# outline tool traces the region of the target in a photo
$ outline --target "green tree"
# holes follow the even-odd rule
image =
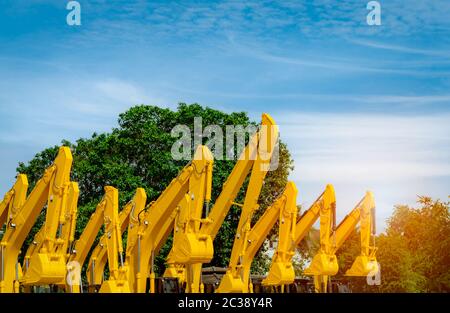
[[[64,140],[62,144],[69,146],[73,154],[72,180],[78,182],[80,187],[79,210],[76,231],[76,237],[78,238],[103,195],[104,186],[111,185],[119,189],[120,204],[123,205],[131,199],[137,187],[145,188],[149,201],[155,200],[187,162],[174,160],[171,154],[171,148],[176,139],[170,135],[173,127],[180,124],[189,126],[193,137],[194,117],[201,117],[204,125],[220,125],[225,136],[225,125],[257,125],[250,120],[245,112],[226,113],[196,104],[189,105],[181,103],[176,110],[144,105],[136,106],[119,115],[118,126],[108,133],[94,134],[89,138],[82,138],[73,143]],[[279,166],[275,171],[269,172],[260,197],[260,210],[256,213],[256,217],[282,192],[292,167],[291,156],[285,144],[280,143]],[[227,266],[239,217],[240,208],[233,205],[214,242],[215,254],[211,264],[215,266]],[[45,149],[27,163],[20,163],[17,171],[28,175],[31,188],[57,155],[58,146]],[[214,167],[212,201],[218,196],[226,179],[234,166],[235,161],[225,160],[215,160]],[[156,269],[160,274],[163,270],[165,258],[170,248],[171,240],[169,239],[156,260]],[[261,273],[268,265],[262,252],[256,257],[254,270]],[[43,213],[27,238],[24,249],[28,246],[42,224],[45,211]],[[247,181],[235,201],[242,203]],[[205,139],[204,144],[209,140]]]
[[[413,208],[403,205],[396,206],[392,216],[388,219],[386,232],[377,237],[377,258],[381,268],[381,286],[368,286],[365,282],[365,278],[347,278],[352,284],[354,291],[371,292],[450,292],[450,225],[449,202],[444,202],[426,197],[418,197],[419,208]],[[337,277],[343,278],[346,269],[350,267],[354,259],[359,253],[359,232],[355,231],[338,252],[340,270]]]
[[[395,280],[399,282],[408,282],[404,288],[404,291],[413,292],[450,292],[450,221],[449,202],[443,202],[426,197],[419,197],[418,201],[419,207],[413,208],[406,206],[397,206],[392,217],[388,220],[388,225],[385,244],[387,249],[394,250],[400,245],[399,252],[406,255],[400,260],[399,267],[405,271],[401,273],[403,279],[398,279],[395,275],[391,278],[389,268],[383,267],[382,274],[386,280]],[[383,259],[383,254],[381,254],[380,263]],[[380,243],[380,251],[382,248],[382,240]],[[387,257],[385,261],[390,261]]]

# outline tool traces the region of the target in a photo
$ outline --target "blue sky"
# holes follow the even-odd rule
[[[295,160],[296,169],[291,177],[299,186],[299,203],[308,206],[329,182],[335,184],[340,218],[347,214],[369,188],[375,193],[378,211],[378,223],[382,226],[396,203],[414,204],[417,195],[428,195],[445,200],[449,196],[450,158],[450,2],[445,0],[427,1],[381,1],[382,26],[367,26],[367,1],[199,1],[81,1],[81,27],[66,25],[66,0],[39,0],[17,1],[4,0],[0,6],[0,194],[6,192],[13,184],[17,162],[29,160],[44,147],[60,143],[61,139],[73,140],[110,129],[116,125],[117,115],[133,105],[143,103],[175,108],[178,102],[196,102],[226,111],[247,111],[257,121],[262,112],[269,112],[280,125],[282,139],[287,142]]]

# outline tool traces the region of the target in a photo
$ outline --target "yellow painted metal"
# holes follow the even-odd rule
[[[278,274],[278,279],[282,281],[294,279],[295,275],[291,261],[293,256],[292,247],[294,243],[295,224],[297,211],[296,205],[297,189],[293,182],[288,182],[283,193],[264,213],[251,229],[248,235],[245,247],[238,265],[233,272],[229,271],[224,275],[218,292],[252,292],[252,285],[250,279],[250,268],[255,255],[265,240],[270,231],[278,219],[279,223],[279,248],[274,258],[275,262],[275,267],[280,270],[272,273]],[[275,277],[272,276],[263,283],[270,283]]]
[[[318,253],[314,256],[310,265],[304,272],[305,275],[335,275],[338,270],[338,266],[337,259],[334,253],[335,241],[336,213],[336,204],[334,190],[330,184],[326,187],[331,189],[327,194],[327,198],[322,199],[327,203],[321,207],[320,214],[320,245]]]
[[[14,185],[5,195],[3,199],[0,203],[0,229],[6,223],[10,221],[14,217],[24,204],[26,200],[28,185],[28,181],[26,175],[22,174],[19,174]]]
[[[211,237],[206,235],[199,235],[199,228],[193,228],[189,230],[188,222],[189,220],[194,221],[194,216],[191,211],[190,206],[190,200],[188,195],[186,195],[179,205],[179,212],[175,218],[173,247],[168,257],[168,265],[167,270],[164,274],[165,277],[178,277],[180,283],[186,283],[186,292],[196,292],[194,286],[200,283],[192,274],[189,264],[194,264],[200,262],[205,262],[213,257],[213,245]],[[187,264],[186,269],[177,267],[176,264],[181,264]],[[197,216],[198,220],[200,220],[200,216]]]
[[[54,247],[53,253],[64,257],[64,261],[66,262],[69,255],[69,248],[72,244],[74,240],[74,236],[77,214],[77,205],[79,194],[78,184],[75,182],[71,182],[69,186],[68,195],[65,208],[64,209],[64,217],[63,224],[59,224],[59,236],[54,240],[58,243]],[[45,223],[35,236],[33,242],[28,248],[25,255],[22,267],[23,271],[23,274],[26,274],[30,266],[31,260],[35,255],[40,253],[45,237]],[[55,277],[55,280],[44,282],[47,284],[54,284],[64,286],[65,284],[65,276],[61,280]],[[30,284],[25,281],[21,283],[28,292],[31,285],[36,285],[38,283]]]
[[[30,263],[30,267],[27,272],[20,280],[29,284],[42,284],[50,280],[63,279],[65,274],[65,268],[64,257],[57,253],[53,253],[55,245],[59,244],[55,239],[65,205],[70,182],[70,172],[72,161],[72,156],[69,147],[61,147],[54,162],[45,172],[42,178],[38,181],[22,207],[10,218],[4,235],[0,244],[1,258],[0,292],[12,292],[17,289],[19,282],[19,268],[17,260],[21,247],[27,235],[31,229],[43,207],[47,204],[47,209],[43,244],[40,251]]]
[[[248,144],[242,152],[229,176],[224,184],[221,192],[214,204],[206,219],[202,222],[199,232],[203,235],[209,235],[213,241],[232,205],[238,205],[234,201],[246,178],[256,163],[261,168],[269,165],[274,146],[278,139],[278,128],[273,119],[267,114],[263,114],[260,128],[258,132],[252,136]],[[170,263],[164,274],[165,277],[177,277],[181,283],[186,282],[186,272],[192,278],[192,282],[187,286],[188,292],[200,292],[203,288],[201,278],[202,264],[210,262],[211,258],[205,262],[199,263],[184,264],[180,263]]]
[[[196,202],[192,195],[186,194],[177,207],[174,225],[174,235],[172,248],[167,259],[168,266],[164,275],[166,277],[178,277],[181,284],[186,282],[186,292],[197,292],[196,287],[201,283],[189,268],[191,264],[208,262],[213,256],[213,242],[211,236],[207,234],[201,234],[200,229],[201,225],[210,221],[206,219],[202,219],[203,209],[202,203]],[[205,190],[203,197],[205,205],[206,215],[209,208],[209,204],[211,199],[212,171],[213,167],[211,163],[203,180],[199,180],[200,185],[198,186],[199,190]],[[177,264],[187,264],[186,272],[183,267],[180,268]]]
[[[108,264],[110,271],[110,276],[108,280],[103,282],[99,292],[130,292],[128,277],[128,268],[124,265],[123,258],[122,232],[120,228],[120,222],[118,210],[118,190],[111,186],[105,186],[105,194],[102,200],[97,206],[95,211],[91,216],[89,221],[80,237],[75,243],[75,247],[71,252],[68,264],[77,264],[82,267],[98,232],[104,223],[105,229],[105,244],[107,252]],[[80,283],[81,277],[75,277],[68,285],[66,289],[67,291],[76,293],[80,292],[81,287]],[[69,271],[73,270],[74,265],[70,265]],[[119,264],[118,255],[121,259]]]
[[[131,291],[129,286],[128,273],[129,275],[128,267],[124,265],[123,255],[122,234],[118,210],[119,206],[118,191],[115,187],[107,186],[105,188],[105,198],[106,204],[103,212],[104,218],[105,230],[109,272],[109,279],[104,281],[101,286],[99,292],[102,293],[128,293]]]
[[[243,278],[241,275],[241,269],[245,261],[245,253],[248,243],[248,239],[251,229],[251,221],[255,210],[259,207],[258,200],[265,177],[270,167],[271,158],[278,139],[278,127],[269,115],[264,113],[262,129],[265,131],[258,133],[258,149],[252,169],[240,218],[238,225],[227,272],[223,277],[216,291],[221,293],[226,292],[248,292],[248,285],[243,283]]]
[[[319,273],[327,273],[323,275],[334,275],[337,273],[338,269],[337,259],[335,255],[329,254],[329,252],[319,251],[314,257],[310,265],[304,272],[305,275],[319,275]]]
[[[33,243],[35,247],[25,260],[26,264],[21,281],[22,286],[27,286],[51,284],[63,284],[65,280],[67,255],[67,251],[71,235],[72,225],[76,223],[76,213],[73,216],[73,209],[76,212],[77,202],[79,193],[78,184],[71,182],[61,198],[61,201],[58,213],[49,218],[49,213],[54,212],[50,206],[47,209],[47,219],[37,235],[36,244]],[[45,245],[47,241],[53,242],[53,246],[46,248]],[[53,223],[52,227],[47,223]]]
[[[163,277],[177,278],[180,285],[186,284],[186,268],[184,264],[176,263],[172,257],[172,249],[167,258],[167,266],[164,272]],[[161,234],[158,235],[159,238],[166,238],[169,235],[166,232],[173,230],[174,224],[170,225],[167,224],[160,228],[162,229]],[[175,220],[181,208],[179,205],[176,210],[172,214],[170,220],[173,221]],[[193,282],[192,282],[187,287],[192,289]],[[173,245],[177,244],[174,239]],[[156,240],[160,243],[161,239]],[[190,275],[192,278],[192,271]],[[180,204],[181,206],[181,201]]]
[[[292,262],[292,258],[295,252],[295,233],[297,214],[297,210],[296,201],[298,192],[294,182],[288,182],[284,195],[285,199],[284,206],[279,211],[279,237],[277,249],[272,259],[271,267],[268,276],[262,281],[262,285],[267,286],[275,286],[289,284],[295,279],[295,273]]]
[[[357,207],[360,209],[352,210],[355,212],[348,218],[355,220],[358,210],[360,217],[359,219],[360,223],[361,249],[361,253],[355,260],[350,269],[346,271],[346,276],[365,276],[378,271],[378,264],[376,258],[376,253],[377,249],[375,245],[375,200],[372,192],[368,191],[363,199]],[[338,242],[344,241],[349,236],[347,235],[341,235],[340,227],[337,227],[336,235]],[[342,228],[354,228],[354,222],[347,221],[342,222]],[[341,246],[339,243],[336,249],[337,249]],[[347,231],[342,231],[346,234],[349,232]]]
[[[61,229],[61,237],[64,241],[59,247],[66,255],[66,259],[68,259],[70,254],[70,248],[75,240],[76,223],[77,219],[78,211],[78,206],[79,190],[78,183],[74,182],[71,182],[69,188],[69,192],[66,211],[64,219],[64,223]]]
[[[329,199],[323,199],[329,203],[329,205],[322,205],[320,212],[320,247],[318,253],[314,257],[309,267],[304,272],[305,275],[316,275],[319,273],[327,273],[327,275],[333,275],[337,273],[338,269],[336,257],[333,253],[333,249],[334,247],[331,235],[334,234],[335,224],[336,209],[334,190],[332,191],[328,193]],[[329,184],[328,188],[331,188]]]
[[[0,229],[5,225],[9,225],[14,216],[19,212],[26,200],[28,187],[28,182],[26,174],[19,174],[14,185],[5,195],[0,205]],[[0,259],[1,264],[0,273],[0,292],[12,292],[6,290],[5,285],[9,285],[5,280],[5,257],[4,253],[6,253],[4,245],[0,245]],[[19,293],[19,281],[22,277],[22,269],[19,263],[16,263],[15,278],[13,285],[13,292]]]
[[[74,246],[70,252],[68,263],[68,270],[71,272],[75,270],[71,264],[78,264],[80,268],[82,267],[98,233],[103,223],[103,212],[106,205],[105,196],[96,207],[95,211],[94,211],[79,238],[75,241]],[[80,283],[81,277],[73,277],[72,279],[68,279],[68,283],[66,287],[66,291],[76,293],[80,292],[81,287]]]
[[[326,216],[326,212],[330,212],[336,206],[336,202],[334,188],[331,184],[327,184],[325,189],[323,193],[316,199],[309,209],[304,212],[297,220],[295,235],[295,245],[298,246],[303,239],[307,236],[312,227],[319,217],[323,215]]]
[[[378,265],[375,254],[377,249],[375,245],[375,229],[374,225],[375,221],[375,200],[372,192],[367,191],[365,195],[355,207],[341,222],[337,227],[335,233],[335,244],[332,253],[335,254],[338,250],[349,237],[359,222],[360,224],[361,248],[361,253],[355,260],[350,269],[346,271],[346,276],[365,276],[378,271]],[[322,292],[326,292],[329,278],[329,274],[323,273],[315,277],[316,290]]]
[[[133,291],[141,293],[146,291],[146,280],[150,277],[150,292],[154,292],[154,282],[155,276],[153,267],[155,255],[159,252],[160,247],[170,233],[176,214],[173,214],[180,202],[188,195],[191,203],[190,206],[195,213],[202,208],[208,190],[205,181],[208,181],[208,176],[212,169],[213,157],[209,149],[205,146],[198,146],[193,159],[168,186],[156,201],[152,202],[149,206],[146,214],[138,215],[138,226],[131,234],[136,237],[129,239],[127,247],[126,262],[130,270],[130,285]]]
[[[38,252],[42,245],[44,237],[44,229],[42,226],[41,228],[36,234],[34,238],[32,243],[29,246],[26,253],[22,267],[23,272],[26,272],[29,266],[31,256]]]
[[[88,267],[86,273],[88,284],[90,291],[94,290],[96,286],[101,286],[104,276],[104,270],[108,260],[107,242],[107,234],[104,234],[100,239],[98,244],[92,252],[88,263]],[[129,227],[130,214],[133,215],[142,211],[145,207],[147,197],[144,188],[137,188],[133,199],[126,204],[120,212],[119,215],[121,234]]]
[[[191,200],[190,196],[186,195],[180,204],[180,213],[175,217],[174,237],[177,241],[173,248],[171,258],[177,263],[195,263],[209,261],[213,256],[212,240],[210,236],[198,234],[198,227],[196,230],[194,225],[189,225],[189,223],[195,224],[196,221],[194,217],[190,216],[191,206]],[[200,216],[196,219],[200,220]]]
[[[174,228],[174,222],[177,215],[180,210],[179,204],[176,209],[172,211],[171,215],[169,217],[166,221],[162,221],[158,230],[155,231],[155,237],[154,241],[155,247],[154,251],[160,251],[161,247],[166,241],[170,233]],[[155,293],[155,281],[156,275],[153,271],[154,255],[152,255],[150,261],[150,268],[151,268],[149,276],[150,280],[150,293]],[[164,276],[167,277],[176,277],[176,270],[181,270],[178,275],[180,283],[185,283],[186,279],[184,268],[179,269],[175,267],[170,264],[166,270],[166,272],[170,270],[174,271],[174,276]],[[139,246],[140,238],[136,235],[128,235],[127,250],[129,246],[132,247],[138,243],[138,248]],[[148,222],[148,218],[149,210],[142,212],[140,219],[144,224]],[[137,238],[137,243],[134,238]],[[153,203],[149,205],[150,208]],[[168,259],[170,263],[170,256]]]
[[[199,234],[200,225],[203,220],[201,219],[203,211],[203,203],[195,202],[202,199],[194,199],[195,195],[191,195],[185,194],[178,207],[177,214],[175,218],[173,247],[169,259],[173,260],[173,263],[200,263],[210,260],[213,256],[213,250],[211,237],[203,234]],[[212,166],[209,166],[206,179],[198,181],[200,182],[199,190],[206,190],[203,199],[207,206],[208,206],[211,198],[212,170]]]
[[[294,245],[287,250],[292,256],[295,252],[295,247],[299,245],[300,243],[307,235],[316,221],[322,214],[326,216],[325,212],[328,212],[335,207],[335,195],[333,186],[329,184],[326,187],[324,191],[314,202],[301,216],[297,217],[294,233]],[[273,286],[281,286],[293,283],[295,278],[289,280],[287,275],[283,280],[279,279],[277,284],[277,277],[282,276],[278,273],[282,270],[276,265],[275,258],[272,261],[271,267],[267,276],[273,278],[271,281],[266,280],[263,284]],[[278,248],[286,248],[286,246],[279,246]],[[277,250],[276,255],[278,254],[278,249]]]
[[[23,273],[27,271],[31,258],[32,255],[37,254],[40,249],[42,246],[43,239],[44,235],[44,227],[41,227],[41,228],[36,234],[32,242],[27,249],[21,269],[22,269],[22,274],[19,280],[23,277]],[[25,285],[23,289],[24,292],[30,292],[31,290],[31,286],[29,286]]]

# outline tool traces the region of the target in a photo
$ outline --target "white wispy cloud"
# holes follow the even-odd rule
[[[372,190],[375,194],[378,210],[377,220],[380,227],[379,232],[384,229],[386,220],[391,214],[395,205],[400,204],[414,205],[417,195],[428,195],[445,200],[448,195],[448,184],[450,180],[450,137],[450,113],[442,113],[438,115],[404,116],[381,114],[306,113],[292,112],[276,113],[272,113],[280,128],[281,138],[286,142],[295,162],[295,169],[290,178],[299,185],[299,203],[307,207],[315,200],[327,183],[331,183],[335,186],[338,205],[338,218],[343,218],[359,200],[366,190]]]
[[[298,1],[270,1],[250,0],[245,2],[232,0],[215,2],[207,1],[172,2],[139,0],[130,2],[97,0],[82,2],[82,11],[96,17],[84,25],[82,31],[74,36],[78,39],[85,37],[85,41],[77,40],[78,46],[91,42],[92,35],[97,34],[96,42],[103,42],[118,38],[117,43],[130,42],[141,42],[169,37],[185,38],[189,36],[198,38],[205,37],[210,40],[215,36],[222,36],[227,33],[249,34],[266,39],[270,39],[286,30],[297,32],[298,36],[317,39],[356,37],[370,38],[374,36],[384,38],[429,32],[444,34],[450,30],[450,3],[445,0],[426,1],[416,0],[405,1],[395,0],[381,2],[382,8],[382,27],[369,27],[365,21],[368,13],[366,0],[350,0],[337,3],[333,0],[319,0],[306,2]],[[45,4],[63,8],[65,4],[55,0],[35,0],[12,5],[9,10],[22,12]],[[68,41],[74,40],[70,35]]]
[[[112,100],[117,102],[128,103],[147,103],[154,100],[150,97],[139,87],[135,84],[128,82],[120,80],[114,79],[106,79],[108,80],[98,81],[93,83],[92,85],[94,89],[99,91],[102,95]]]
[[[450,30],[450,21],[448,17],[450,13],[450,2],[445,0],[427,1],[416,0],[404,1],[400,0],[380,1],[382,25],[379,27],[369,27],[366,22],[366,17],[369,12],[366,7],[368,1],[360,0],[341,1],[338,5],[334,0],[318,0],[307,4],[307,10],[302,11],[301,20],[301,25],[299,25],[299,31],[305,35],[313,38],[348,37],[362,36],[369,38],[377,37],[380,38],[392,38],[392,36],[399,36],[401,37],[427,33],[444,34]]]
[[[450,95],[446,94],[440,95],[420,95],[416,96],[396,95],[377,95],[355,96],[349,96],[348,99],[352,99],[354,101],[358,101],[367,103],[392,104],[402,104],[406,106],[411,106],[424,105],[436,103],[450,103]]]
[[[300,114],[291,112],[284,114],[277,115],[277,119],[281,126],[282,137],[291,145],[297,159],[297,174],[305,180],[322,180],[329,178],[338,181],[362,181],[368,178],[372,180],[401,180],[413,177],[450,176],[450,166],[447,162],[450,158],[450,139],[448,135],[450,131],[450,114],[446,113],[426,116],[396,116],[376,114],[330,114],[318,113]]]
[[[430,64],[419,62],[416,59],[414,63],[407,61],[391,60],[388,58],[381,60],[375,60],[373,55],[360,58],[351,57],[337,57],[335,53],[323,52],[317,52],[313,55],[298,51],[292,54],[293,48],[289,49],[289,55],[266,42],[260,42],[246,38],[237,39],[238,35],[230,33],[227,36],[229,46],[225,48],[231,53],[260,60],[269,63],[277,63],[283,65],[289,65],[313,69],[331,70],[333,73],[382,74],[404,75],[409,76],[411,75],[423,77],[432,75],[435,76],[448,77],[450,73],[447,66],[442,68],[436,67],[430,68]],[[427,52],[442,56],[450,55],[450,52],[444,51],[429,51],[423,50],[422,53]],[[364,42],[364,46],[367,47],[372,44],[364,41],[355,41],[347,39],[350,42],[360,45]],[[372,47],[379,46],[374,42]],[[274,54],[274,50],[279,52]],[[440,60],[444,62],[449,60]],[[416,52],[421,51],[417,49]]]
[[[303,93],[291,93],[287,92],[279,93],[274,92],[266,93],[262,92],[256,93],[248,92],[244,93],[240,92],[227,92],[211,89],[206,90],[190,88],[185,88],[177,86],[165,86],[170,90],[187,95],[191,95],[238,99],[252,99],[275,100],[288,99],[306,101],[335,101],[350,103],[378,105],[393,105],[405,107],[413,107],[444,103],[450,104],[450,94],[441,94],[431,95],[427,94],[417,95],[387,94],[388,95],[366,94],[325,94]]]
[[[408,46],[404,46],[392,44],[361,39],[349,39],[348,41],[351,43],[363,46],[377,49],[386,50],[403,53],[414,54],[425,56],[437,57],[450,58],[450,47],[446,49],[427,49],[413,48]]]
[[[0,84],[0,111],[11,124],[10,128],[5,126],[0,128],[0,140],[11,143],[24,142],[38,142],[43,146],[59,143],[62,138],[72,140],[82,137],[89,136],[94,132],[108,131],[115,126],[118,115],[134,105],[141,104],[150,104],[162,106],[167,106],[169,102],[160,96],[154,96],[150,90],[134,82],[115,78],[99,78],[74,80],[71,76],[62,75],[57,77],[49,77],[45,80],[33,78],[14,80],[9,83]]]

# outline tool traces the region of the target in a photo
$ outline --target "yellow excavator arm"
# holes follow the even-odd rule
[[[77,182],[71,182],[69,188],[69,192],[66,211],[64,219],[64,223],[61,228],[61,237],[64,241],[58,247],[62,252],[66,254],[66,259],[68,259],[70,252],[70,248],[75,240],[76,222],[77,220],[78,208],[79,188]]]
[[[379,270],[375,255],[376,251],[375,242],[375,201],[372,193],[368,191],[366,194],[350,213],[348,214],[336,228],[333,234],[329,237],[329,242],[333,243],[331,253],[334,258],[337,251],[349,237],[355,228],[358,222],[360,222],[361,248],[361,252],[345,275],[348,276],[366,276]],[[317,269],[314,273],[315,286],[317,292],[327,292],[328,277],[336,274],[321,268],[317,267]]]
[[[120,223],[118,211],[118,190],[110,186],[105,186],[105,194],[103,198],[96,208],[79,239],[75,242],[75,247],[71,252],[68,265],[69,269],[69,275],[74,271],[75,263],[81,269],[96,237],[103,223],[105,227],[105,242],[110,273],[109,280],[104,281],[99,292],[130,292],[127,275],[128,271],[124,265],[123,257],[122,232],[120,228]],[[67,290],[75,293],[80,292],[81,282],[81,277],[72,277],[68,282]],[[118,258],[118,257],[120,257],[120,264]]]
[[[44,237],[42,249],[30,262],[30,268],[20,281],[30,284],[43,284],[49,281],[53,282],[57,278],[63,279],[65,274],[65,261],[59,254],[52,253],[54,246],[60,243],[55,240],[63,209],[66,204],[72,160],[72,156],[69,147],[61,147],[55,161],[45,172],[43,176],[36,184],[34,188],[23,205],[10,219],[0,245],[1,263],[0,292],[9,292],[18,291],[19,281],[19,273],[18,256],[23,243],[31,229],[43,207],[47,204],[46,222],[47,226],[44,229]]]
[[[27,193],[28,187],[28,183],[27,176],[23,174],[19,174],[13,187],[5,194],[4,198],[0,204],[0,229],[3,229],[3,226],[10,223],[12,219],[22,207],[26,200]],[[0,292],[13,292],[10,290],[6,291],[5,284],[10,285],[5,280],[5,263],[5,257],[4,253],[6,253],[3,244],[0,248],[0,260],[2,268],[0,270]],[[19,263],[16,263],[16,269],[14,287],[14,292],[19,292],[19,281],[22,276],[22,269]]]
[[[185,205],[189,207],[192,212],[198,212],[203,206],[207,194],[210,189],[210,174],[212,170],[213,158],[212,154],[206,146],[198,146],[193,159],[168,186],[158,198],[158,199],[150,204],[146,213],[140,212],[137,217],[138,221],[137,228],[131,232],[132,239],[129,232],[128,237],[126,259],[126,264],[128,264],[130,271],[129,280],[133,291],[141,293],[146,291],[146,284],[147,278],[150,278],[150,291],[155,292],[155,285],[154,260],[161,246],[168,236],[173,225],[175,216],[174,212],[181,201],[188,201]],[[177,252],[182,255],[187,253],[193,256],[196,252],[211,254],[212,244],[209,238],[210,243],[197,236],[189,236],[191,234],[183,232],[185,247]],[[195,248],[199,246],[207,247],[207,251],[199,251]],[[194,226],[200,221],[194,221]],[[130,223],[132,225],[136,227],[134,223]]]
[[[285,189],[280,197],[269,207],[251,229],[248,234],[243,253],[238,265],[234,270],[233,277],[239,276],[240,282],[233,278],[232,285],[228,285],[227,277],[224,276],[225,279],[219,292],[253,292],[253,287],[250,278],[250,268],[255,255],[264,242],[268,234],[275,224],[279,219],[279,247],[276,258],[281,274],[281,280],[288,280],[294,279],[294,271],[291,262],[292,254],[290,250],[294,242],[294,235],[297,210],[296,206],[297,188],[293,182],[288,182]]]
[[[86,273],[89,287],[92,291],[97,286],[101,286],[102,282],[103,282],[104,270],[108,260],[107,245],[106,243],[107,239],[107,234],[104,234],[100,239],[98,245],[94,249],[91,254]],[[122,235],[129,225],[130,215],[134,215],[137,212],[141,212],[145,207],[147,197],[144,188],[137,188],[136,192],[132,200],[126,204],[119,214],[119,220]]]
[[[216,292],[248,292],[248,285],[243,283],[240,269],[245,262],[245,251],[247,246],[249,233],[250,233],[253,214],[259,207],[258,202],[259,197],[264,181],[264,179],[269,170],[272,155],[279,136],[278,128],[270,116],[264,114],[262,127],[266,132],[258,132],[258,147],[255,158],[255,161],[251,170],[251,174],[245,197],[244,203],[242,206],[241,214],[237,229],[227,272],[223,277]]]
[[[31,256],[38,252],[42,245],[44,237],[44,230],[43,226],[35,235],[33,241],[29,246],[26,252],[23,263],[22,268],[23,273],[25,273],[29,267]]]
[[[327,287],[327,282],[325,279],[321,279],[321,276],[326,275],[335,275],[338,271],[338,266],[337,259],[334,253],[335,241],[336,217],[336,202],[334,188],[330,189],[331,185],[328,185],[327,188],[329,191],[323,199],[320,211],[320,246],[318,251],[312,260],[308,268],[304,272],[305,275],[314,276],[315,291],[320,292],[325,291]]]
[[[334,210],[336,201],[334,189],[332,185],[328,184],[324,191],[304,213],[300,216],[297,219],[294,232],[294,244],[287,249],[287,253],[284,255],[294,255],[295,251],[295,247],[299,245],[302,240],[307,236],[312,227],[319,217],[330,220],[329,214]],[[284,286],[282,285],[293,283],[294,277],[285,276],[282,280],[282,271],[277,263],[276,258],[283,252],[279,249],[286,249],[286,245],[282,245],[278,247],[274,257],[268,274],[266,280],[262,282],[264,285],[273,286]],[[328,223],[324,221],[323,226],[327,225]]]
[[[289,284],[295,279],[295,272],[292,263],[292,258],[295,252],[295,234],[297,215],[297,197],[298,191],[295,184],[292,182],[288,182],[286,189],[283,195],[284,199],[283,203],[279,206],[279,229],[277,249],[273,256],[270,270],[268,276],[262,281],[262,285],[267,286],[273,286]]]
[[[99,291],[101,293],[116,293],[120,292],[127,293],[131,291],[129,286],[128,275],[128,269],[124,264],[123,253],[122,234],[118,210],[119,206],[118,195],[118,189],[106,185],[105,190],[105,198],[106,204],[103,212],[105,226],[106,244],[109,272],[109,279],[104,281],[103,282]]]
[[[78,184],[75,182],[71,182],[69,186],[68,197],[65,210],[63,224],[59,224],[59,237],[56,239],[58,244],[54,245],[54,253],[58,255],[63,255],[66,261],[69,255],[69,248],[72,244],[74,240],[74,236],[77,214],[77,205],[79,194]],[[43,225],[34,238],[32,243],[28,248],[25,255],[22,268],[25,275],[29,268],[31,260],[34,256],[36,254],[40,253],[45,237],[45,225]],[[65,285],[65,277],[60,281],[53,281],[50,283],[61,285]],[[26,286],[28,285],[25,281],[22,285]]]
[[[200,228],[203,223],[210,222],[206,219],[202,219],[203,211],[203,201],[205,205],[205,213],[207,214],[211,198],[212,178],[212,163],[208,168],[204,179],[198,181],[199,185],[197,189],[204,190],[204,194],[195,201],[190,195],[186,194],[177,207],[174,224],[174,232],[172,248],[167,259],[169,266],[175,266],[172,264],[187,264],[185,276],[187,287],[187,292],[196,292],[196,288],[201,282],[191,269],[190,264],[208,262],[213,256],[213,242],[211,236],[204,234],[200,234]]]
[[[304,272],[305,275],[317,275],[321,274],[326,275],[335,275],[338,270],[337,258],[333,252],[335,244],[334,238],[334,234],[336,226],[336,205],[334,191],[334,189],[327,194],[327,196],[322,200],[326,203],[321,206],[320,215],[320,245],[318,253],[314,257],[310,265]]]
[[[0,203],[0,228],[2,228],[4,224],[10,221],[17,213],[22,207],[26,200],[28,185],[28,181],[26,175],[22,174],[19,174],[14,185],[5,195],[3,199]]]
[[[346,271],[346,276],[366,276],[370,273],[377,272],[378,268],[376,257],[375,234],[376,234],[375,221],[375,201],[372,192],[368,191],[360,202],[356,206],[342,221],[336,229],[336,245],[334,253],[338,250],[351,234],[359,221],[360,225],[361,247],[361,253],[355,260],[350,269]]]
[[[106,200],[104,196],[103,198],[97,206],[95,210],[91,216],[82,233],[79,238],[75,241],[74,248],[70,251],[69,262],[78,262],[82,267],[88,254],[96,237],[98,232],[103,224],[103,212],[106,205]]]
[[[225,218],[234,202],[234,201],[246,178],[252,169],[257,166],[267,172],[275,145],[278,139],[278,128],[273,119],[267,114],[263,114],[260,128],[258,132],[252,136],[248,144],[242,152],[233,169],[223,186],[222,190],[210,212],[206,211],[207,218],[201,221],[199,232],[200,236],[209,236],[213,241],[217,234]],[[200,292],[204,289],[201,279],[202,264],[210,262],[212,258],[211,256],[195,263],[193,259],[187,259],[184,263],[176,262],[172,257],[172,250],[168,260],[169,265],[164,274],[165,277],[178,277],[181,282],[187,281],[187,292]],[[174,239],[174,247],[179,245]],[[259,194],[259,191],[255,190],[255,194]]]
[[[199,234],[200,225],[204,221],[201,219],[203,212],[203,203],[207,208],[211,199],[212,171],[213,168],[212,163],[207,168],[207,173],[203,179],[198,180],[198,186],[192,185],[191,189],[197,188],[204,193],[199,197],[195,198],[193,195],[185,194],[178,206],[174,224],[174,242],[170,258],[176,263],[194,263],[201,262],[206,259],[212,258],[212,241],[209,236]]]
[[[334,188],[331,184],[328,184],[325,189],[323,193],[316,199],[309,209],[304,212],[301,216],[297,218],[296,230],[295,233],[295,246],[298,246],[303,239],[307,236],[312,227],[319,217],[323,215],[326,216],[325,212],[329,212],[336,206],[336,202]]]

